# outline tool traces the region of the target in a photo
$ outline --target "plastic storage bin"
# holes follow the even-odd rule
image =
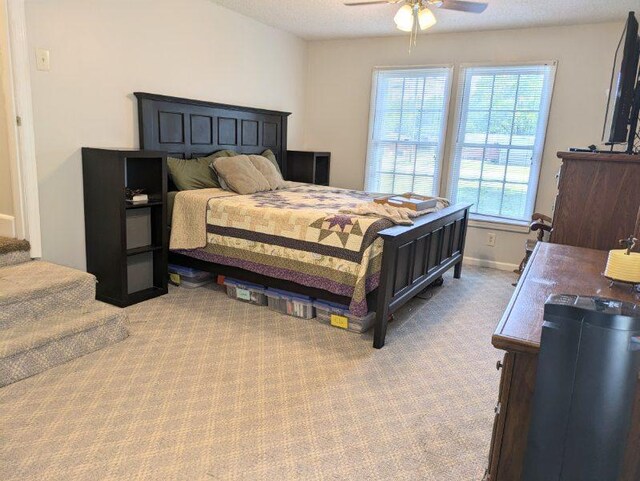
[[[273,310],[279,312],[293,316],[306,319],[310,319],[315,317],[315,308],[314,310],[312,299],[309,297],[281,290],[269,288],[266,293],[268,300],[268,307]]]
[[[316,309],[317,317],[318,321],[353,332],[362,333],[366,331],[372,327],[375,321],[376,313],[372,311],[363,317],[357,317],[352,315],[349,311],[347,306],[323,301],[315,301],[314,305]]]
[[[244,282],[229,278],[225,278],[224,283],[226,289],[227,295],[231,298],[256,305],[263,306],[267,305],[266,289],[262,286],[255,284]]]
[[[207,284],[213,280],[213,276],[210,273],[191,268],[170,264],[169,264],[168,268],[170,281],[174,284],[188,288],[196,288]]]

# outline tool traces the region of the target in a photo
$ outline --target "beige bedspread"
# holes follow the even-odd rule
[[[236,196],[237,194],[218,188],[210,188],[208,189],[189,190],[178,192],[175,196],[171,224],[170,249],[174,250],[179,249],[195,249],[205,247],[207,243],[207,210],[209,201],[214,198],[219,198],[232,196]]]

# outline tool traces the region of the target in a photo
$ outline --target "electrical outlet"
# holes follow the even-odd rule
[[[44,71],[50,71],[50,51],[39,47],[36,51],[36,64],[37,70]]]
[[[496,235],[494,232],[490,232],[487,236],[487,244],[488,246],[495,247],[496,241]]]

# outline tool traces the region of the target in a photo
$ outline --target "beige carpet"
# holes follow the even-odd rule
[[[0,479],[116,480],[450,480],[454,481],[481,480],[486,461],[499,378],[494,366],[501,354],[490,346],[490,336],[511,294],[514,275],[492,270],[466,267],[460,282],[447,275],[444,287],[430,291],[430,301],[416,299],[403,309],[389,329],[386,346],[381,352],[371,348],[371,333],[358,335],[310,321],[296,319],[229,299],[215,290],[172,288],[169,295],[129,308],[131,337],[120,343],[0,389]]]

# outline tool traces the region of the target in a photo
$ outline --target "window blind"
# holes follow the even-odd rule
[[[370,131],[365,179],[365,190],[372,192],[397,193],[413,192],[425,195],[436,195],[438,192],[450,86],[451,69],[447,67],[395,69],[375,69],[373,76]]]
[[[469,67],[462,69],[460,77],[457,139],[452,154],[451,196],[454,201],[474,203],[471,212],[483,216],[515,220],[530,220],[533,211],[555,71],[555,64],[496,67]]]

